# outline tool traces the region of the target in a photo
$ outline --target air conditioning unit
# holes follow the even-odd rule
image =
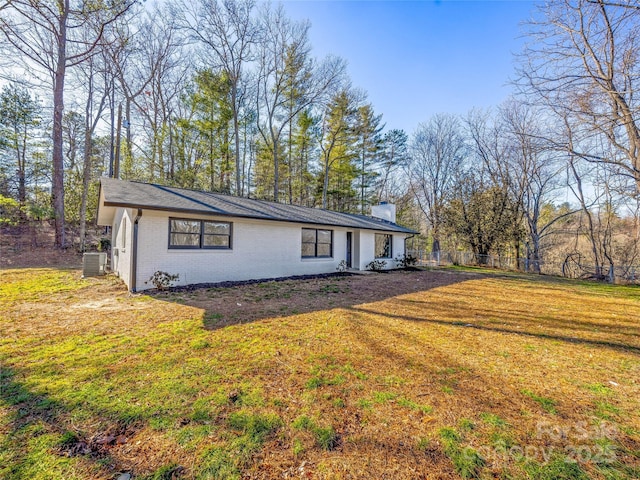
[[[83,253],[83,268],[82,277],[91,277],[96,276],[105,275],[105,272],[107,260],[107,254],[103,252],[99,253]]]

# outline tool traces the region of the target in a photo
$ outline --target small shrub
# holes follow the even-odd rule
[[[415,256],[408,254],[404,254],[401,256],[399,256],[394,259],[397,265],[401,268],[406,268],[417,265],[417,259]]]
[[[159,290],[165,290],[171,287],[173,282],[177,281],[179,278],[179,274],[169,274],[168,272],[160,271],[156,271],[149,279],[145,284],[150,282]]]
[[[25,207],[27,216],[31,220],[41,221],[43,220],[52,219],[55,217],[55,213],[51,207],[47,205],[43,205],[35,204],[30,203]]]
[[[0,194],[0,225],[4,224],[13,226],[18,224],[20,220],[20,204],[15,200],[9,197],[6,197]]]
[[[366,265],[366,269],[369,270],[377,272],[383,271],[385,268],[387,263],[383,260],[374,260],[372,261]]]
[[[111,242],[109,238],[101,238],[99,239],[97,249],[101,252],[105,252],[109,250],[111,246]]]

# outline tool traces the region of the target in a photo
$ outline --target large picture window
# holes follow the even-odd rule
[[[387,259],[392,258],[392,235],[388,234],[375,234],[375,258],[385,258]]]
[[[302,228],[302,241],[301,254],[303,258],[332,258],[332,246],[333,230],[315,229]]]
[[[182,249],[231,249],[232,224],[228,222],[206,221],[202,220],[169,218],[169,248]]]

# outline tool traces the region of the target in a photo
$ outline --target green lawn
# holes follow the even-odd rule
[[[127,471],[137,479],[316,478],[431,478],[640,479],[640,288],[611,286],[524,275],[451,270],[392,273],[309,281],[272,282],[241,287],[130,296],[114,277],[82,280],[78,271],[46,269],[0,270],[0,479],[113,479]]]

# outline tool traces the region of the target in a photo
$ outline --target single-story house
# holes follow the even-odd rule
[[[357,215],[220,194],[110,178],[101,178],[97,221],[98,225],[111,227],[111,270],[121,278],[132,292],[153,288],[150,278],[157,271],[179,276],[173,285],[181,285],[262,279],[336,272],[340,265],[363,271],[374,259],[384,259],[387,268],[395,268],[394,258],[404,255],[406,238],[417,232],[395,224],[395,205],[388,204],[372,207],[372,216]]]

